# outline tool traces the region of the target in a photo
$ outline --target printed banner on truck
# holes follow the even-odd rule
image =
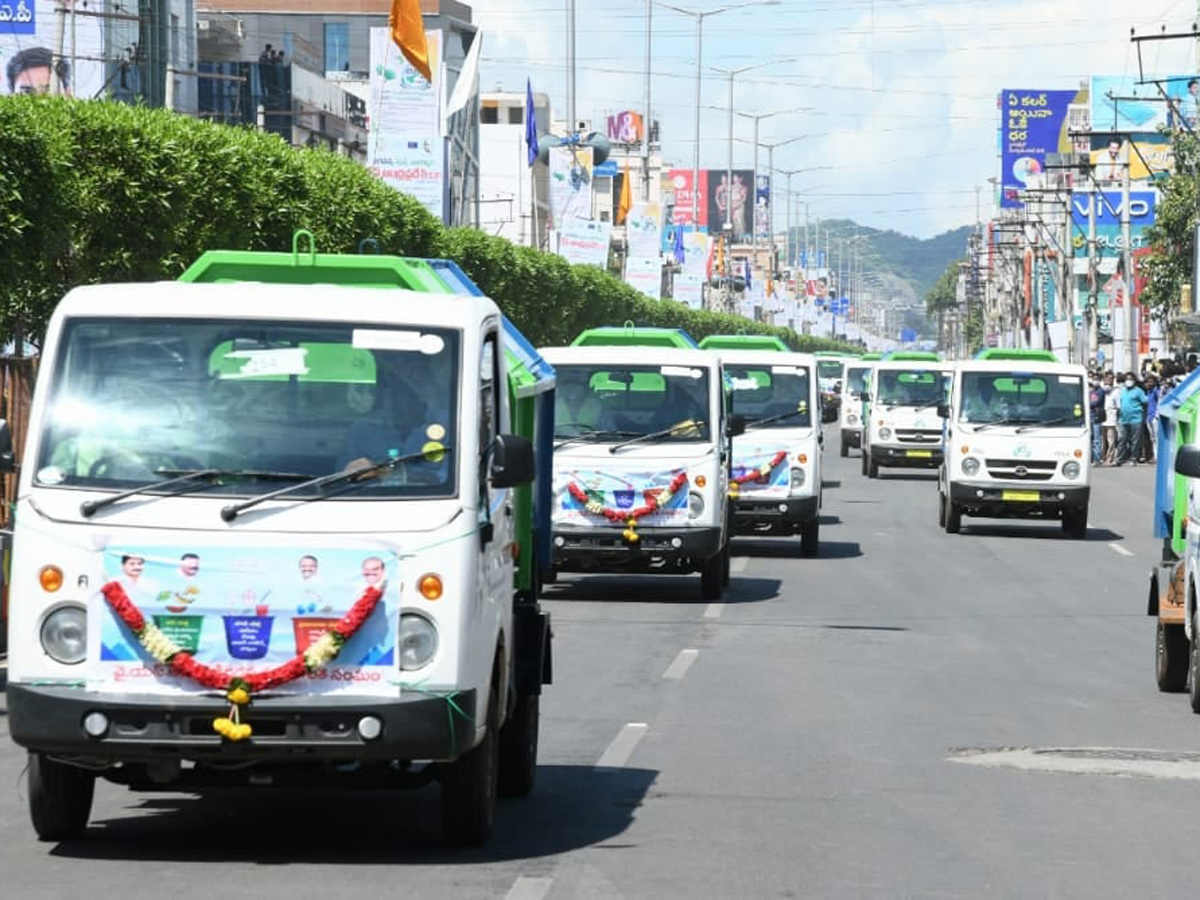
[[[638,524],[648,526],[674,526],[686,524],[688,517],[688,479],[684,468],[658,472],[581,469],[557,469],[554,474],[554,495],[559,498],[554,514],[555,524],[592,527],[624,527],[628,517],[647,506],[651,497],[655,499],[655,512],[636,516]]]
[[[775,442],[757,442],[750,444],[735,442],[731,475],[740,495],[761,499],[788,497],[790,489],[790,469],[787,457],[787,445]]]
[[[295,541],[285,546],[236,547],[201,545],[112,544],[102,552],[103,575],[88,605],[88,690],[162,694],[211,691],[156,659],[114,611],[98,588],[116,581],[147,623],[199,662],[229,675],[248,675],[273,669],[304,653],[346,614],[369,586],[383,591],[383,597],[330,664],[274,690],[280,693],[347,693],[394,697],[398,692],[395,646],[402,579],[396,550],[376,547],[338,548]]]
[[[386,184],[417,199],[439,221],[443,219],[444,172],[440,106],[442,87],[440,81],[441,31],[426,31],[433,77],[431,84],[407,62],[385,28],[371,28],[370,33],[371,70],[368,107],[371,125],[367,153],[367,168]]]

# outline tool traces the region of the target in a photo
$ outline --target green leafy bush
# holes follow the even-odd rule
[[[747,321],[741,317],[692,310],[670,301],[653,301],[596,267],[572,266],[561,258],[467,228],[444,228],[412,198],[392,190],[351,160],[324,151],[292,149],[275,135],[194,120],[165,111],[56,97],[0,96],[0,336],[7,341],[21,328],[36,344],[58,299],[73,285],[109,281],[174,279],[206,249],[279,250],[289,248],[295,229],[310,229],[321,252],[354,252],[363,237],[376,238],[382,253],[454,259],[536,345],[568,343],[583,328],[632,321],[640,325],[684,328],[695,337],[739,331],[776,334],[797,349],[839,348],[841,344]]]

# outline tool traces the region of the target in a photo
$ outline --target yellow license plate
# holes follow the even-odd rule
[[[1040,497],[1039,493],[1035,491],[1010,491],[1006,490],[1002,492],[1002,500],[1007,501],[1030,502],[1035,502],[1039,501]]]
[[[924,450],[909,450],[905,452],[908,457],[919,458],[932,458],[932,451]]]

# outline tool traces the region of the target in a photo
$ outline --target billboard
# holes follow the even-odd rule
[[[757,175],[755,183],[755,203],[754,207],[755,225],[755,231],[761,236],[770,234],[771,226],[770,217],[771,188],[769,175]]]
[[[1093,132],[1111,132],[1155,135],[1160,127],[1180,127],[1178,120],[1180,110],[1187,116],[1189,107],[1193,116],[1196,102],[1187,89],[1187,83],[1193,76],[1147,76],[1143,78],[1134,73],[1122,76],[1091,76],[1090,88],[1091,125]],[[1163,95],[1171,98],[1170,104]]]
[[[441,31],[426,31],[433,81],[429,82],[409,64],[391,38],[388,28],[371,28],[370,33],[371,70],[368,108],[371,126],[366,165],[374,175],[396,190],[411,195],[439,220],[443,220],[444,155],[441,133],[440,85]]]
[[[558,233],[558,254],[574,264],[586,264],[606,268],[611,237],[612,223],[580,219],[572,219],[562,223]]]
[[[662,234],[661,223],[661,206],[657,203],[638,202],[632,205],[626,219],[627,252],[630,256],[646,258],[657,258],[661,251]]]
[[[708,220],[707,170],[698,171],[698,189],[693,191],[693,173],[691,169],[670,169],[667,175],[667,185],[674,193],[674,204],[667,208],[664,222],[669,225],[688,226],[684,231],[696,231],[695,225],[699,226],[699,231],[707,231]],[[696,221],[693,221],[693,203],[695,203]]]
[[[1174,150],[1170,143],[1153,143],[1146,141],[1135,141],[1130,143],[1129,157],[1130,179],[1134,182],[1152,180],[1174,173],[1175,167]],[[1120,151],[1120,142],[1099,136],[1092,139],[1093,146],[1089,155],[1097,181],[1104,183],[1119,183],[1123,174],[1119,165]]]
[[[648,258],[628,257],[625,266],[624,281],[649,298],[656,300],[661,300],[662,264],[658,257]]]
[[[591,147],[556,146],[549,149],[549,192],[551,225],[556,228],[562,228],[563,224],[573,218],[592,219],[592,185],[593,151]]]
[[[105,55],[103,20],[81,2],[78,7],[87,14],[71,15],[74,0],[19,0],[0,7],[0,70],[3,74],[0,94],[53,93],[53,49],[57,39],[62,41],[62,52],[58,70],[64,94],[85,98],[98,97],[105,89],[104,59]],[[71,24],[63,29],[61,38],[56,37],[58,12]]]
[[[1123,250],[1121,235],[1122,200],[1120,191],[1105,191],[1097,193],[1075,193],[1072,197],[1072,242],[1076,259],[1086,259],[1088,254],[1087,246],[1088,220],[1093,204],[1095,209],[1097,255],[1100,259],[1118,256]],[[1131,191],[1129,199],[1130,245],[1134,250],[1145,246],[1145,230],[1155,222],[1157,193],[1153,191]]]
[[[644,122],[643,117],[640,113],[632,111],[624,111],[607,116],[607,122],[606,137],[612,142],[622,144],[640,144],[644,136]]]
[[[1030,178],[1043,172],[1046,153],[1065,153],[1073,151],[1067,127],[1068,108],[1078,95],[1077,91],[1063,90],[1008,89],[1001,92],[1000,104],[1001,126],[1001,195],[1000,204],[1002,208],[1022,208],[1018,193],[1025,188]]]
[[[754,182],[753,173],[751,169],[736,169],[729,172],[722,170],[709,170],[707,174],[707,189],[709,230],[713,233],[724,233],[727,221],[731,227],[731,240],[736,243],[747,243],[752,237],[752,210],[748,202]]]

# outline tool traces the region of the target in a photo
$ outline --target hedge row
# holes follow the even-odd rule
[[[454,259],[536,345],[565,343],[585,327],[626,322],[683,328],[697,337],[740,330],[781,335],[795,349],[842,348],[842,344],[756,324],[739,317],[692,310],[671,301],[652,301],[598,268],[569,265],[564,259],[467,228],[444,228],[414,200],[387,187],[351,160],[320,150],[295,150],[273,135],[194,120],[164,111],[68,98],[0,96],[0,336],[9,340],[19,327],[36,342],[59,298],[73,285],[106,281],[173,279],[205,249],[289,250],[295,229],[310,229],[321,252],[354,252],[363,236],[377,239],[382,253]]]

